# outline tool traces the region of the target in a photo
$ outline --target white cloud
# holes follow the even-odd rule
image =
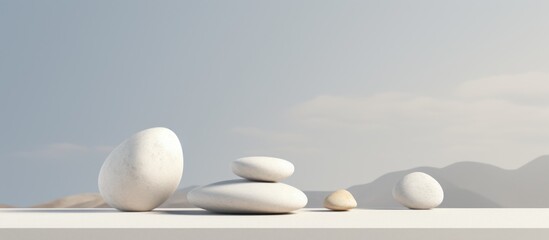
[[[325,127],[347,129],[357,131],[368,131],[388,129],[408,129],[418,131],[437,132],[441,134],[464,135],[470,136],[472,141],[478,137],[497,137],[512,138],[534,136],[549,136],[549,106],[532,106],[518,104],[510,101],[495,99],[483,99],[472,101],[453,100],[391,93],[391,98],[383,94],[360,98],[350,98],[343,96],[321,96],[294,107],[291,112],[295,120],[304,127],[311,128]]]
[[[283,154],[296,157],[296,161],[304,165],[311,164],[308,169],[318,169],[320,179],[331,171],[345,172],[349,179],[347,185],[367,182],[387,172],[421,166],[430,166],[441,167],[458,161],[474,161],[488,163],[507,168],[515,168],[543,154],[549,154],[549,105],[539,101],[530,102],[517,100],[517,98],[542,98],[549,93],[549,75],[540,73],[500,76],[465,82],[453,90],[454,94],[442,97],[396,92],[385,92],[367,96],[354,97],[334,95],[321,95],[292,107],[287,113],[287,121],[275,130],[253,129],[258,134],[250,134],[246,136],[272,140],[263,147],[277,149],[291,142],[293,149],[316,149],[316,151],[309,151],[310,155],[299,155],[289,151]],[[306,141],[289,141],[293,133]],[[318,159],[317,161],[299,161],[299,157]],[[326,180],[323,186],[329,187],[331,183]],[[279,132],[287,132],[281,136]]]
[[[35,158],[46,159],[58,159],[63,158],[80,156],[90,154],[108,154],[113,148],[109,146],[87,146],[71,143],[55,143],[43,146],[34,149],[15,153],[14,156],[24,158],[31,159]]]
[[[549,98],[549,74],[536,72],[530,72],[530,73],[511,75],[502,75],[489,77],[465,82],[458,87],[457,92],[460,96],[467,97],[504,97],[539,98]]]

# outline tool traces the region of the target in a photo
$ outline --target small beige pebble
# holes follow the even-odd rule
[[[356,207],[357,203],[355,199],[352,194],[348,191],[344,189],[340,189],[330,194],[330,195],[325,198],[324,203],[324,207],[335,211],[343,211],[352,209]]]

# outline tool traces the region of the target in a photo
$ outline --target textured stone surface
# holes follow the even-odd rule
[[[183,171],[183,154],[179,140],[175,133],[168,129],[159,127],[144,130],[135,134],[124,141],[112,151],[105,161],[100,171],[98,182],[100,192],[105,201],[111,206],[123,211],[149,211],[159,206],[171,196],[178,187]]]
[[[403,177],[393,188],[393,196],[395,200],[406,207],[413,209],[429,209],[437,207],[442,203],[444,196],[443,190],[441,186],[434,178],[427,174],[420,172],[414,172]]]
[[[270,157],[246,157],[235,160],[232,164],[232,171],[237,175],[244,178],[254,181],[262,181],[275,182],[280,181],[292,175],[294,171],[294,165],[290,162],[282,159]]]
[[[340,189],[332,193],[324,199],[324,207],[332,210],[339,211],[349,210],[354,208],[358,205],[355,199],[352,194],[348,191],[344,189]]]
[[[195,189],[190,192],[187,197],[192,205],[214,212],[229,213],[286,213],[303,208],[307,203],[307,197],[303,192],[296,188],[282,183],[254,182],[242,179],[219,182]]]

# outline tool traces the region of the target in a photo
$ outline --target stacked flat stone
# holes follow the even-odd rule
[[[238,179],[214,183],[206,186],[200,187],[188,193],[188,200],[195,206],[209,211],[223,213],[236,213],[269,214],[286,213],[300,209],[306,205],[308,200],[306,196],[301,190],[286,184],[279,182],[291,176],[294,171],[294,165],[290,162],[282,159],[270,157],[247,157],[238,159],[232,163],[232,172],[244,179]]]

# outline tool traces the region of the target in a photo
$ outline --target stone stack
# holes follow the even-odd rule
[[[307,203],[307,197],[301,190],[286,184],[279,182],[292,175],[294,171],[294,167],[292,163],[283,159],[268,157],[247,157],[238,159],[232,163],[232,172],[244,179],[238,179],[219,182],[198,188],[188,193],[188,199],[191,204],[209,211],[221,213],[260,214],[268,214],[287,213],[304,207]]]

